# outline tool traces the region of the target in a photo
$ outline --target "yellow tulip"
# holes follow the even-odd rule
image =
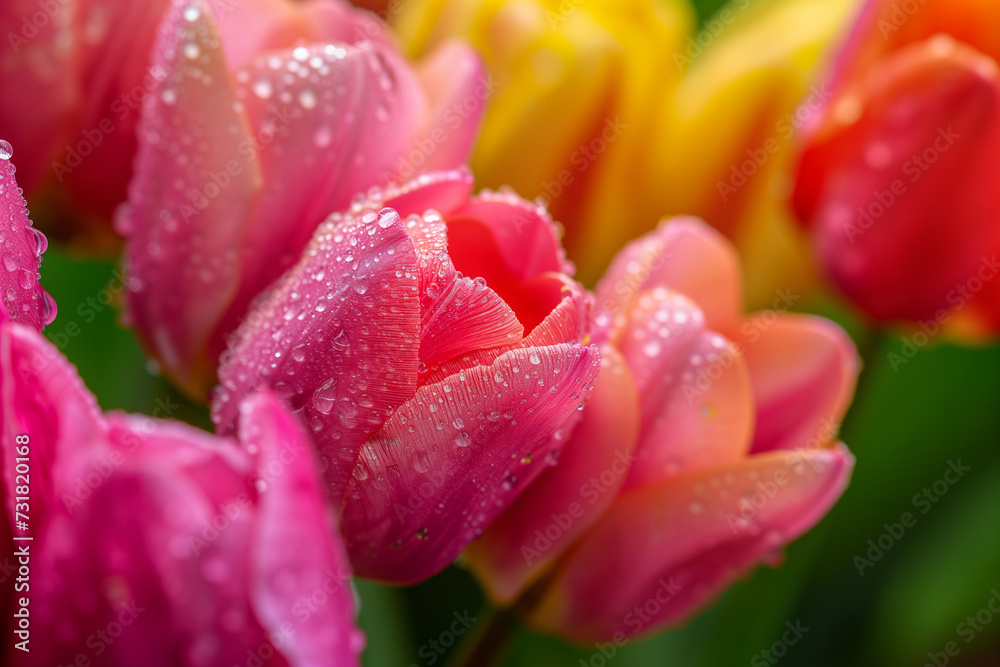
[[[701,216],[736,242],[747,266],[747,297],[754,307],[772,302],[775,289],[805,290],[813,278],[806,245],[787,204],[796,130],[826,93],[814,83],[828,54],[858,6],[857,0],[732,0],[696,32],[690,3],[678,0],[416,0],[405,4],[394,25],[412,54],[417,57],[449,37],[462,36],[482,51],[496,86],[472,165],[479,181],[490,188],[508,185],[526,197],[542,197],[566,228],[565,243],[585,282],[594,282],[623,243],[653,228],[665,216],[687,214]]]

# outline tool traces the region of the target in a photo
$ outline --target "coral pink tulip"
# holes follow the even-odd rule
[[[795,206],[800,217],[811,229],[816,250],[829,276],[855,304],[875,320],[919,322],[928,333],[949,327],[955,333],[983,336],[1000,333],[1000,264],[996,258],[1000,248],[1000,194],[993,183],[1000,174],[1000,51],[997,28],[1000,17],[1000,4],[975,0],[931,0],[912,4],[912,11],[895,2],[876,0],[868,2],[831,76],[833,95],[822,114],[807,128],[795,191]]]
[[[721,235],[697,220],[677,219],[630,244],[618,256],[599,285],[596,341],[601,347],[604,367],[580,423],[563,450],[559,466],[548,471],[499,518],[467,552],[469,563],[498,604],[510,604],[522,597],[519,608],[534,627],[581,641],[620,639],[684,621],[757,563],[770,561],[778,550],[814,525],[843,493],[854,461],[843,445],[833,443],[837,423],[850,400],[859,366],[854,347],[842,329],[822,318],[768,312],[742,317],[739,268],[734,250]]]
[[[311,427],[353,565],[360,575],[402,583],[418,581],[444,568],[557,457],[599,370],[599,354],[585,343],[591,299],[568,276],[553,224],[545,211],[508,193],[484,193],[471,199],[472,177],[465,170],[428,174],[409,184],[378,192],[319,226],[300,260],[248,317],[220,369],[221,390],[215,395],[213,415],[222,432],[231,432],[239,422],[236,407],[244,395],[265,385],[287,400]]]
[[[364,639],[353,623],[354,607],[343,548],[337,537],[304,430],[274,396],[252,395],[243,402],[239,443],[207,434],[187,425],[122,414],[102,415],[74,370],[58,351],[30,327],[4,320],[0,325],[1,465],[5,507],[0,529],[8,559],[28,551],[31,587],[19,595],[4,585],[4,618],[17,620],[28,598],[29,632],[16,638],[30,653],[7,643],[5,665],[41,665],[93,665],[207,665],[258,664],[355,666]]]
[[[40,286],[38,273],[42,255],[48,244],[44,234],[34,228],[15,176],[15,166],[10,160],[13,148],[4,140],[0,145],[0,263],[0,313],[40,331],[46,325],[52,322],[56,314],[56,303]]]
[[[228,46],[226,24],[237,16],[216,19],[206,3],[187,2],[173,6],[160,32],[151,62],[165,74],[150,93],[139,130],[139,149],[128,204],[121,213],[119,229],[126,237],[132,282],[126,299],[128,315],[147,347],[177,383],[194,396],[205,396],[214,382],[218,356],[254,298],[295,262],[319,223],[332,212],[348,208],[354,195],[414,169],[453,168],[463,164],[476,131],[482,98],[476,94],[482,68],[472,49],[449,43],[414,69],[394,48],[376,40],[349,44],[345,34],[288,48],[254,51]],[[269,35],[270,41],[291,46],[292,38],[317,22],[285,26],[290,35]],[[340,15],[329,16],[335,26]]]

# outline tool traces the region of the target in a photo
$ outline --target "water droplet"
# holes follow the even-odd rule
[[[255,94],[262,99],[269,99],[273,93],[273,88],[271,83],[268,79],[262,78],[256,80],[252,85],[252,89]]]
[[[11,144],[5,140],[0,140],[0,159],[4,160],[8,160],[12,157],[13,151]]]
[[[310,88],[305,88],[299,92],[298,99],[301,106],[305,109],[312,109],[316,107],[317,103],[317,98],[315,93]]]
[[[189,22],[197,21],[200,17],[200,11],[197,6],[191,5],[184,10],[183,15],[185,19]]]
[[[539,354],[535,352],[530,354],[529,358],[530,364],[537,365],[541,363],[541,359]]]
[[[200,48],[197,43],[191,42],[184,45],[183,51],[185,56],[190,59],[197,59],[201,53]]]
[[[312,404],[315,409],[322,414],[330,414],[336,401],[337,378],[333,377],[329,379],[314,392],[312,400]]]
[[[456,446],[461,447],[468,447],[471,443],[471,438],[467,432],[461,432],[457,434],[454,440]]]

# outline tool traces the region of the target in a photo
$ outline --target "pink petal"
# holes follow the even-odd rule
[[[547,272],[562,272],[573,275],[573,268],[566,261],[554,224],[544,207],[527,201],[509,192],[494,192],[484,191],[449,216],[449,224],[459,225],[464,220],[478,221],[490,230],[508,271],[514,276],[522,280],[529,280]]]
[[[15,177],[15,168],[11,161],[0,159],[0,264],[0,310],[4,310],[12,320],[30,326],[39,331],[54,320],[56,313],[56,302],[39,285],[39,271],[43,253],[47,246],[45,235],[33,228],[26,205]]]
[[[222,55],[218,31],[210,12],[202,2],[172,7],[154,52],[153,67],[161,67],[168,75],[151,90],[139,132],[140,145],[129,205],[122,214],[119,230],[127,237],[127,250],[131,268],[130,291],[127,295],[128,315],[146,343],[179,384],[194,395],[203,394],[214,380],[215,358],[205,352],[209,339],[236,290],[241,272],[236,250],[242,242],[251,197],[260,182],[255,155],[242,150],[251,140]]]
[[[757,425],[754,435],[753,452],[807,448],[825,444],[835,436],[842,418],[852,398],[861,363],[853,343],[840,327],[826,319],[810,316],[784,314],[766,325],[764,320],[748,330],[742,342],[757,407]]]
[[[37,0],[5,0],[0,6],[0,31],[5,43],[3,56],[0,60],[0,88],[9,97],[16,91],[18,103],[9,102],[0,105],[0,138],[13,144],[21,171],[21,184],[30,197],[50,170],[53,157],[66,140],[64,129],[82,98],[82,90],[75,84],[76,70],[74,63],[75,53],[72,39],[68,39],[75,7],[70,3],[56,3],[40,28],[32,23],[32,16],[40,10]]]
[[[42,526],[55,508],[59,479],[69,459],[86,454],[103,439],[105,428],[94,398],[84,386],[77,373],[56,348],[35,331],[25,326],[5,322],[0,325],[0,397],[2,404],[0,415],[0,438],[2,442],[3,459],[0,464],[3,474],[4,499],[12,526],[14,522],[15,458],[20,447],[17,442],[18,436],[27,436],[31,473],[31,525]]]
[[[546,471],[490,525],[481,538],[470,545],[464,557],[497,604],[509,604],[533,581],[537,580],[568,547],[597,521],[614,501],[632,464],[639,431],[638,395],[630,372],[622,356],[612,346],[601,348],[601,371],[580,421],[558,459],[558,464]]]
[[[354,601],[350,586],[350,569],[317,474],[309,440],[301,426],[272,395],[254,395],[242,405],[241,441],[248,450],[260,452],[258,466],[261,483],[252,541],[248,547],[251,560],[251,599],[256,615],[267,632],[280,634],[283,628],[295,628],[294,639],[279,648],[291,665],[310,665],[333,664],[346,667],[359,664],[358,656],[365,640],[354,624]],[[310,600],[316,591],[324,591],[323,603],[303,617],[303,600]]]
[[[627,636],[649,634],[669,624],[679,623],[710,602],[727,586],[817,523],[844,491],[855,460],[844,447],[768,453],[649,486],[623,496],[562,565],[530,620],[536,627],[581,641],[607,640],[619,632]]]
[[[40,538],[32,602],[40,655],[31,654],[42,664],[72,664],[90,636],[123,616],[131,622],[101,658],[109,664],[137,664],[159,666],[195,664],[233,664],[246,660],[246,651],[266,641],[247,601],[248,560],[246,556],[251,524],[249,488],[231,472],[214,483],[242,490],[218,505],[191,478],[140,460],[138,465],[122,465],[97,484],[84,502],[52,517]],[[93,461],[80,460],[69,478],[88,479],[94,475]],[[127,448],[124,431],[113,433],[119,450]],[[163,461],[172,454],[163,452]]]
[[[642,292],[659,286],[681,293],[695,302],[703,312],[708,328],[729,335],[735,331],[742,308],[742,285],[739,260],[733,247],[721,234],[699,220],[691,218],[675,218],[628,245],[617,255],[597,287],[597,305],[613,318],[613,338],[623,328],[632,302]]]
[[[380,428],[392,409],[410,399],[416,389],[420,323],[416,256],[413,244],[398,216],[392,210],[344,220],[339,215],[320,226],[301,260],[249,316],[237,335],[235,346],[218,371],[222,387],[213,399],[213,418],[221,433],[235,430],[239,402],[256,389],[269,387],[301,415],[313,434],[332,499],[340,498],[361,447],[370,434]]]
[[[463,166],[453,169],[422,174],[413,180],[398,184],[389,184],[384,187],[374,186],[366,192],[358,193],[352,201],[351,212],[359,214],[367,210],[378,210],[386,207],[394,209],[404,218],[414,215],[422,215],[431,210],[446,217],[466,203],[473,190],[473,174],[467,167]]]
[[[537,281],[546,289],[561,287],[561,301],[527,336],[512,344],[473,351],[430,368],[421,383],[426,384],[440,381],[462,370],[481,365],[490,365],[500,356],[512,350],[553,345],[564,343],[582,343],[586,341],[590,327],[590,317],[592,302],[590,294],[576,282],[562,274],[548,274]]]
[[[353,563],[360,575],[400,583],[416,582],[445,568],[482,530],[547,467],[546,458],[559,450],[598,372],[599,358],[596,348],[560,345],[509,352],[490,366],[480,366],[419,389],[413,399],[402,405],[365,446],[344,497],[342,524]]]
[[[491,87],[491,81],[478,53],[466,43],[453,39],[442,44],[421,60],[417,67],[417,73],[428,96],[429,109],[426,123],[421,133],[421,140],[413,142],[411,149],[399,171],[405,181],[404,171],[428,172],[441,169],[449,169],[466,164],[475,141]]]
[[[395,160],[418,130],[427,104],[408,63],[397,53],[369,42],[358,46],[312,45],[260,56],[235,75],[240,82],[239,94],[255,131],[257,150],[248,150],[262,162],[264,187],[254,202],[253,216],[245,242],[244,275],[241,285],[212,348],[219,353],[226,347],[221,334],[235,329],[253,299],[296,262],[316,227],[331,213],[348,209],[353,195],[387,181]],[[282,73],[291,70],[308,72],[306,76],[293,75],[290,83]]]
[[[151,51],[171,3],[167,0],[149,0],[142,2],[123,0],[82,0],[74,4],[78,5],[75,26],[76,65],[80,70],[78,75],[84,96],[53,165],[56,179],[72,193],[72,201],[103,220],[111,219],[116,206],[127,198],[127,189],[137,148],[136,128],[143,110],[145,98],[165,72],[161,69],[150,69]]]
[[[637,463],[630,472],[626,487],[630,489],[657,482],[679,474],[740,459],[749,452],[754,423],[754,399],[746,364],[737,348],[721,335],[705,330],[705,316],[687,297],[661,287],[638,296],[630,312],[628,326],[621,332],[618,344],[633,373],[640,400],[642,430],[636,454]]]

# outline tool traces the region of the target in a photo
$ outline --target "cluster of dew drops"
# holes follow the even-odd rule
[[[54,320],[56,313],[55,303],[51,296],[39,286],[40,276],[38,272],[43,254],[48,246],[47,239],[43,233],[33,227],[29,217],[27,229],[23,231],[28,235],[28,248],[34,250],[35,258],[35,267],[34,271],[26,267],[21,258],[24,251],[17,242],[15,236],[4,235],[0,257],[5,271],[16,276],[16,282],[23,290],[37,289],[36,299],[41,311],[41,325],[48,325]],[[19,187],[16,194],[4,192],[6,186],[0,181],[0,198],[6,199],[8,208],[7,214],[12,234],[16,235],[19,231],[16,220],[22,215],[27,218],[26,203],[23,197],[23,192]],[[6,170],[10,177],[9,182],[14,183],[15,165],[9,161],[13,155],[12,145],[5,140],[0,139],[0,169]],[[18,299],[14,286],[10,285],[3,296],[5,304],[10,310]],[[32,305],[26,301],[20,307],[27,312]]]

